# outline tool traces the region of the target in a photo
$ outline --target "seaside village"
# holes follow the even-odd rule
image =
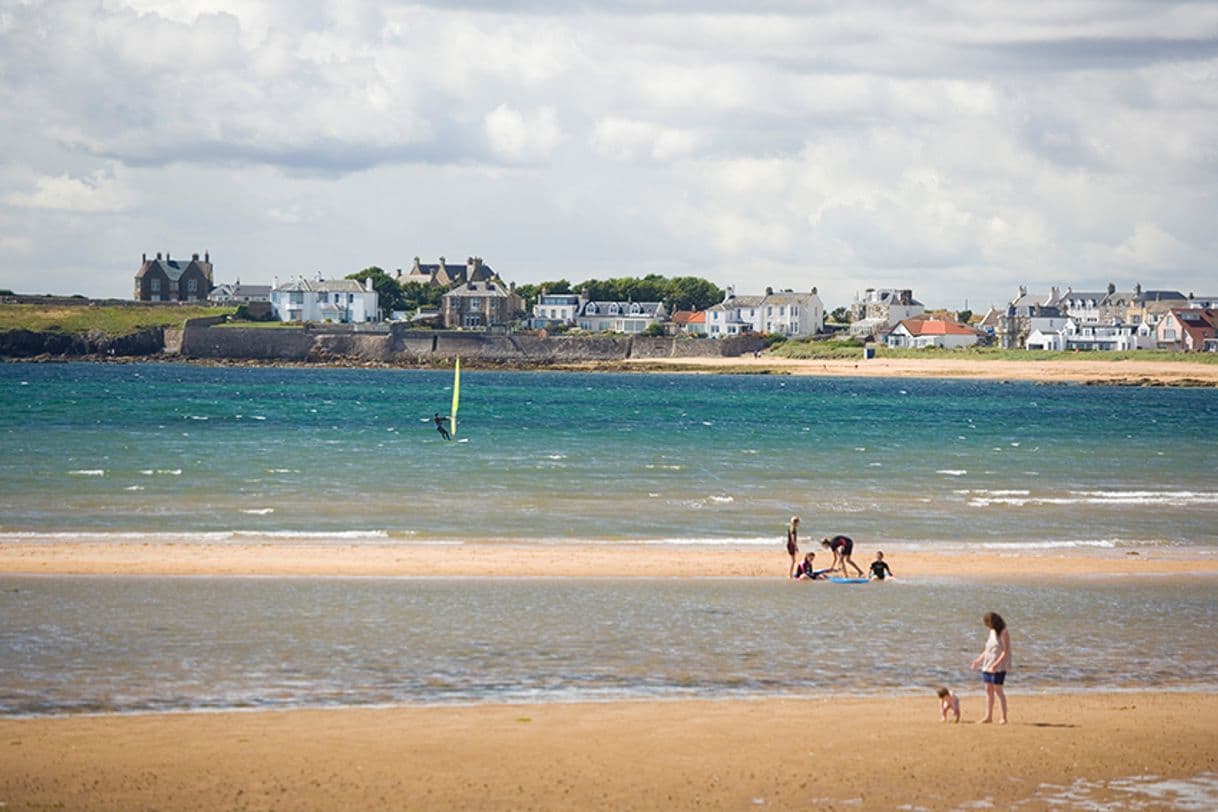
[[[242,307],[249,316],[285,322],[363,324],[390,320],[424,328],[500,332],[531,330],[546,335],[566,332],[673,335],[719,339],[750,333],[776,335],[787,338],[848,337],[896,348],[962,348],[976,345],[1047,351],[1122,351],[1144,349],[1196,352],[1218,352],[1218,291],[1203,295],[1175,290],[1120,289],[1112,282],[1103,290],[1075,290],[1069,286],[1036,293],[1021,286],[1011,300],[980,313],[927,308],[910,289],[864,289],[851,304],[827,312],[814,285],[802,290],[737,291],[730,285],[719,302],[698,310],[670,310],[663,301],[606,301],[588,297],[587,291],[561,292],[536,289],[528,300],[480,257],[468,257],[464,263],[422,263],[417,256],[408,270],[382,274],[399,287],[417,284],[440,304],[405,310],[385,309],[371,275],[362,281],[316,275],[254,284],[237,281],[217,283],[209,252],[182,260],[158,253],[144,256],[135,277],[134,299],[146,302],[205,302]]]

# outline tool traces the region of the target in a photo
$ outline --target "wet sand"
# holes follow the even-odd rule
[[[93,542],[57,539],[49,542],[0,542],[0,574],[388,576],[551,577],[783,577],[791,566],[782,540],[776,538],[773,549],[694,548],[638,545],[479,543],[417,544],[284,543],[280,542],[202,543]],[[1194,549],[1076,550],[1033,552],[902,552],[889,549],[885,559],[898,577],[946,576],[1020,578],[1027,577],[1155,574],[1218,574],[1218,556]],[[875,547],[856,541],[854,561],[865,571],[874,557]],[[803,549],[817,551],[818,566],[828,566],[832,555],[815,544]]]
[[[1011,725],[942,724],[933,690],[924,697],[839,700],[680,701],[195,714],[0,720],[0,802],[9,810],[64,808],[81,810],[368,809],[677,809],[916,808],[943,809],[971,803],[1000,808],[1046,808],[1073,783],[1071,798],[1108,802],[1132,797],[1117,779],[1192,779],[1218,770],[1218,695],[1181,693],[1021,695],[1016,681],[1009,686]],[[983,707],[977,685],[958,686],[967,723],[977,720]]]
[[[1173,385],[1218,386],[1218,364],[1175,360],[1156,361],[1104,359],[1101,354],[1084,354],[1079,359],[1034,361],[979,358],[975,356],[945,357],[806,360],[790,359],[764,354],[759,359],[751,356],[692,358],[637,359],[623,361],[620,368],[653,371],[730,372],[825,376],[970,378],[980,380],[1034,381],[1044,383],[1082,383],[1136,385]]]

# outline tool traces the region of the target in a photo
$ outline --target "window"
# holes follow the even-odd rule
[[[303,291],[289,291],[289,303],[299,305],[303,304]]]
[[[187,289],[189,293],[197,293],[198,289],[198,280],[193,278],[188,280]]]
[[[158,278],[154,277],[150,280],[150,291],[155,293],[160,292],[161,288],[160,282],[162,281]]]

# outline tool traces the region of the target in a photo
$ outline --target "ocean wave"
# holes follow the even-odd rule
[[[274,512],[274,508],[257,508],[253,509],[243,509],[241,512],[245,514],[256,515],[267,515]]]
[[[82,476],[105,476],[105,469],[77,469],[75,470],[71,470],[67,472],[69,475]]]
[[[1059,506],[1084,505],[1185,507],[1203,505],[1218,505],[1218,492],[1178,491],[1068,491],[1066,496],[1038,495],[1034,496],[1027,492],[1015,492],[1008,494],[998,491],[973,491],[962,494],[969,497],[968,504],[974,507],[987,507],[995,505],[1017,507],[1045,505]]]
[[[941,469],[936,471],[936,473],[944,475],[956,477],[967,475],[967,470],[961,469]]]
[[[182,469],[144,469],[139,472],[146,476],[160,475],[179,476],[182,474]]]

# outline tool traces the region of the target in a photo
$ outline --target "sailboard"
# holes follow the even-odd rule
[[[458,428],[457,417],[458,413],[460,390],[460,358],[458,357],[455,362],[452,392],[452,399],[450,415],[450,428],[451,436],[454,440],[457,438]]]
[[[830,580],[832,583],[847,584],[864,584],[868,583],[868,578],[835,577],[831,577]]]

